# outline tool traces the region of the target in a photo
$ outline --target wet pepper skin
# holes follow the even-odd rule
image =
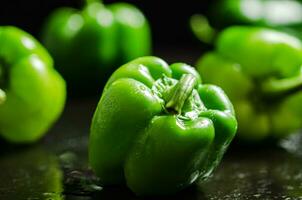
[[[68,88],[73,96],[97,94],[100,90],[116,67],[135,58],[150,54],[151,44],[150,28],[147,21],[141,11],[132,5],[125,3],[116,3],[106,6],[100,2],[92,0],[87,2],[86,6],[82,10],[78,10],[71,8],[61,8],[55,11],[47,20],[43,29],[42,40],[44,44],[55,60],[56,66],[68,83]]]
[[[136,195],[154,195],[174,193],[189,186],[199,178],[207,178],[219,163],[225,151],[235,135],[237,124],[232,105],[225,93],[218,87],[213,85],[202,84],[199,74],[191,67],[182,63],[173,64],[169,66],[166,62],[156,57],[141,57],[122,66],[114,72],[108,81],[94,115],[91,127],[89,150],[89,158],[91,166],[103,185],[111,185],[126,184]]]
[[[66,94],[65,82],[54,68],[52,59],[48,53],[32,36],[17,28],[8,26],[0,27],[0,107],[0,136],[11,142],[20,143],[27,143],[36,141],[43,136],[60,115],[64,107]]]
[[[197,68],[206,83],[216,84],[222,87],[233,103],[238,121],[238,137],[249,142],[258,142],[270,139],[280,139],[302,128],[302,108],[301,104],[302,100],[302,44],[300,40],[285,33],[266,28],[235,26],[225,30],[220,34],[216,43],[216,49],[206,54],[198,61]]]

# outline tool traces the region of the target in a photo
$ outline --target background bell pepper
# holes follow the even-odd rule
[[[197,67],[203,78],[206,83],[216,84],[224,89],[226,93],[230,98],[234,105],[238,122],[238,137],[247,141],[260,141],[266,139],[279,139],[297,131],[302,127],[302,109],[301,105],[302,99],[302,44],[300,40],[292,36],[285,33],[266,28],[235,26],[225,30],[220,34],[216,43],[216,49],[213,51],[204,55],[198,62]]]
[[[70,95],[97,94],[116,67],[137,57],[150,54],[151,42],[150,29],[147,21],[141,11],[132,5],[125,3],[117,3],[106,6],[95,0],[88,1],[83,10],[78,10],[71,8],[61,8],[55,11],[47,20],[44,27],[42,40],[46,47],[54,58],[57,68],[66,80],[70,91]]]
[[[202,41],[207,43],[212,42],[215,34],[227,27],[234,25],[248,25],[268,27],[289,33],[301,38],[302,28],[302,0],[227,0],[219,0],[217,1],[213,1],[212,5],[208,11],[204,16],[200,15],[194,15],[191,19],[191,27],[196,36]]]
[[[0,28],[0,106],[0,135],[9,141],[18,143],[29,142],[33,142],[42,137],[53,123],[55,122],[63,110],[66,96],[65,82],[53,67],[53,63],[51,58],[45,49],[31,36],[18,28],[6,26]]]
[[[91,127],[89,150],[90,164],[104,186],[108,185],[125,184],[138,195],[150,195],[174,193],[189,186],[198,178],[207,178],[219,163],[225,151],[235,135],[237,124],[234,114],[233,106],[225,94],[218,86],[201,84],[200,77],[195,69],[183,63],[169,65],[161,59],[154,57],[141,57],[126,64],[116,70],[108,81],[94,115]]]

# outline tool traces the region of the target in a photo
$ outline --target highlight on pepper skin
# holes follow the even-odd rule
[[[202,83],[200,76],[195,69],[183,63],[177,63],[170,65],[158,57],[141,57],[123,65],[114,72],[108,81],[93,117],[89,142],[89,159],[91,167],[99,178],[102,186],[115,185],[127,185],[136,195],[153,195],[172,194],[185,188],[194,183],[198,178],[202,180],[207,178],[218,165],[236,132],[237,124],[233,107],[225,93],[217,86]]]

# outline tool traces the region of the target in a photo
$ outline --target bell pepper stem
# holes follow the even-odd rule
[[[190,96],[197,82],[196,78],[194,75],[190,74],[184,74],[176,85],[172,88],[171,93],[166,104],[166,109],[171,112],[180,114],[183,106],[188,97]]]
[[[190,19],[190,27],[195,36],[201,41],[207,44],[213,44],[215,39],[217,35],[217,31],[210,25],[208,19],[204,16],[199,14],[197,15],[193,15]]]
[[[102,3],[102,0],[85,0],[83,1],[87,4],[86,5],[96,2]]]
[[[270,79],[261,84],[261,88],[263,93],[269,96],[283,95],[284,94],[296,92],[297,90],[301,90],[302,92],[302,71],[298,76],[282,79]]]

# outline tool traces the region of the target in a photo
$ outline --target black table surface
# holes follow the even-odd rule
[[[0,200],[34,200],[38,199],[55,200],[72,199],[76,200],[113,199],[140,199],[125,188],[103,188],[99,186],[96,178],[88,167],[87,152],[89,129],[91,118],[97,103],[98,99],[89,98],[69,101],[61,118],[44,138],[36,144],[27,146],[16,146],[0,141]],[[198,183],[174,196],[154,197],[150,199],[183,199],[214,200],[219,199],[228,200],[279,199],[289,200],[302,199],[302,146],[302,137],[298,135],[293,138],[283,141],[282,145],[288,150],[274,146],[240,146],[232,145],[225,156],[221,164],[207,181]],[[188,62],[192,62],[188,57],[184,57]]]

